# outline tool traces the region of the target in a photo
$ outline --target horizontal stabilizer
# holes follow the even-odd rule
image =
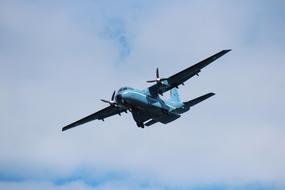
[[[184,102],[184,103],[187,107],[191,107],[209,98],[214,95],[216,94],[212,93],[209,93],[207,94],[206,94],[197,98],[194,99],[187,102]]]
[[[161,123],[166,124],[175,120],[179,118],[180,116],[180,115],[175,113],[169,112],[166,114],[164,114],[158,117],[154,118],[146,123],[144,124],[147,126],[149,126],[156,123],[156,122],[160,122]]]

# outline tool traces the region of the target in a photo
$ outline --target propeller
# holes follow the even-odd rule
[[[157,67],[156,72],[156,79],[154,80],[145,81],[148,83],[152,83],[155,82],[161,84],[162,81],[167,79],[165,78],[160,78],[159,75],[159,70]]]
[[[101,99],[102,102],[107,103],[108,103],[112,106],[116,106],[117,104],[114,100],[116,91],[113,92],[113,93],[110,101],[103,99]]]

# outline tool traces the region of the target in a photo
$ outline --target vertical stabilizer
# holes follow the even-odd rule
[[[170,91],[170,97],[169,101],[175,103],[180,103],[181,102],[179,96],[177,88],[172,88]]]

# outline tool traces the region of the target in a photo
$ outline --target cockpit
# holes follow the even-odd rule
[[[133,90],[133,88],[127,87],[123,87],[119,89],[118,92],[118,93],[126,90]]]
[[[123,93],[124,95],[123,91],[130,90],[135,90],[133,88],[127,87],[123,87],[119,89],[115,97],[117,103],[122,104],[124,103],[124,100],[122,98]]]

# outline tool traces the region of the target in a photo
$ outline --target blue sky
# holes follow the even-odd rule
[[[150,1],[87,1],[36,1],[1,1],[0,6],[0,113],[0,189],[14,190],[21,189],[80,189],[84,190],[135,189],[141,190],[158,189],[208,189],[284,189],[285,157],[284,101],[285,91],[284,64],[285,28],[283,23],[285,16],[283,1]],[[100,99],[108,99],[114,90],[126,85],[141,89],[148,87],[145,81],[154,78],[156,67],[159,67],[161,76],[166,77],[199,61],[223,49],[234,50],[208,67],[197,77],[192,79],[179,89],[181,99],[185,101],[209,92],[215,92],[216,96],[195,107],[180,119],[167,125],[160,124],[143,130],[138,129],[130,114],[111,118],[103,122],[95,121],[65,133],[61,133],[61,127],[106,106]]]

